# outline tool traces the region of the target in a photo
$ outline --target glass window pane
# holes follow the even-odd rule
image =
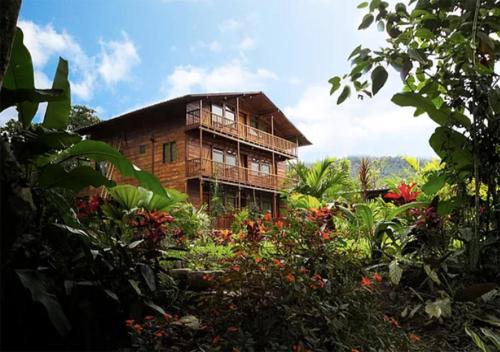
[[[224,159],[224,154],[222,150],[217,149],[213,149],[212,152],[212,159],[214,162],[223,163]]]
[[[165,163],[169,162],[171,157],[170,148],[170,143],[167,143],[163,144],[163,163]]]
[[[260,167],[260,171],[265,174],[270,174],[270,165],[267,163],[262,163]]]
[[[235,120],[235,114],[232,108],[228,106],[225,106],[225,119],[229,120],[234,122]],[[228,120],[227,122],[229,122]]]
[[[177,154],[176,143],[175,141],[173,142],[171,142],[171,160],[169,161],[174,162],[175,162],[177,158]]]
[[[232,154],[226,154],[226,164],[232,166],[236,166],[236,156]]]
[[[221,106],[216,105],[212,105],[212,113],[219,116],[223,116],[223,110]]]
[[[259,170],[259,163],[254,161],[253,160],[250,164],[250,167],[252,171],[254,171],[258,172]]]
[[[146,146],[147,145],[143,144],[139,146],[139,153],[141,154],[145,154],[146,152]]]

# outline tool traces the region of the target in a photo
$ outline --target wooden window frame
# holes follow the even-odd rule
[[[146,154],[147,152],[147,146],[146,144],[142,144],[140,145],[139,146],[139,154]]]
[[[163,156],[162,154],[163,159],[163,163],[169,164],[177,162],[177,148],[176,141],[172,141],[163,144],[163,151],[162,149]]]

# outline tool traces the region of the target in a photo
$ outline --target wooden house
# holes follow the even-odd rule
[[[139,109],[83,129],[79,132],[110,143],[140,168],[156,175],[165,187],[177,189],[188,194],[190,200],[196,207],[205,203],[210,210],[214,189],[214,183],[218,185],[220,199],[228,211],[253,206],[277,216],[280,208],[278,192],[286,182],[286,161],[297,158],[298,147],[311,144],[301,132],[291,123],[280,109],[261,91],[239,93],[191,94]],[[109,168],[106,175],[119,183],[134,183],[133,179],[127,179]]]

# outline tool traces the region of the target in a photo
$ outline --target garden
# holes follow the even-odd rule
[[[391,101],[439,124],[428,141],[440,159],[424,163],[406,156],[407,172],[382,179],[377,176],[377,166],[365,159],[353,174],[347,160],[330,158],[310,164],[298,162],[289,166],[289,178],[293,180],[279,195],[286,205],[278,217],[253,206],[236,212],[230,229],[218,229],[210,209],[193,207],[182,192],[164,188],[155,176],[136,167],[111,145],[79,135],[73,126],[68,61],[60,58],[50,90],[35,88],[33,62],[16,23],[20,2],[8,1],[1,19],[2,43],[12,43],[0,56],[1,110],[15,105],[19,118],[2,132],[0,142],[1,166],[1,349],[7,350],[217,351],[350,351],[500,351],[500,89],[497,65],[500,54],[500,7],[496,1],[411,0],[391,8],[386,1],[372,0],[358,5],[366,11],[359,30],[375,24],[388,35],[386,47],[376,51],[358,46],[349,57],[353,71],[329,80],[340,105],[354,93],[368,100],[385,86],[391,66],[401,75],[403,89]],[[139,186],[113,183],[95,167],[104,161],[112,164],[122,175],[136,179]],[[41,102],[49,102],[41,123],[32,122]],[[376,182],[390,190],[380,195],[369,195]]]

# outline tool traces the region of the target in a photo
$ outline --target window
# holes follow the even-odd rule
[[[250,164],[250,168],[252,172],[253,175],[258,175],[259,169],[259,163],[256,161],[251,161]]]
[[[163,163],[171,163],[176,162],[177,156],[176,142],[175,141],[163,144]]]
[[[231,152],[227,152],[225,156],[225,163],[228,165],[232,166],[236,166],[236,155]]]
[[[269,175],[270,173],[270,165],[271,164],[265,162],[261,163],[260,168],[261,173],[266,174],[264,175]]]
[[[252,116],[250,123],[251,126],[257,129],[258,127],[258,117],[256,116]]]
[[[224,114],[226,124],[230,124],[234,122],[235,120],[235,114],[234,110],[230,107],[226,105],[225,106],[225,116]]]
[[[146,148],[148,147],[144,144],[143,144],[139,146],[139,153],[141,154],[145,154],[146,152]]]
[[[224,153],[222,150],[213,148],[212,151],[212,160],[215,162],[220,163],[224,163]]]

